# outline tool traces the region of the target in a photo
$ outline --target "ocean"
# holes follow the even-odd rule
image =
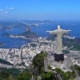
[[[54,30],[57,28],[57,25],[60,25],[62,29],[68,30],[72,30],[68,33],[71,35],[77,38],[80,38],[80,21],[63,21],[59,22],[56,22],[48,24],[42,24],[37,27],[33,28],[30,29],[35,32],[40,36],[45,37],[46,37],[50,34],[49,33],[45,33],[47,32],[45,31]]]
[[[47,31],[52,30],[53,30],[57,28],[57,25],[60,25],[62,29],[71,30],[69,33],[70,35],[76,37],[76,38],[80,38],[80,21],[57,21],[52,23],[48,23],[42,24],[44,23],[37,25],[39,26],[33,27],[31,27],[31,31],[35,32],[35,33],[39,35],[37,36],[44,37],[48,37],[49,35],[50,34],[45,31],[49,30]],[[26,44],[30,42],[29,40],[18,38],[13,38],[2,36],[3,33],[9,33],[14,35],[17,34],[21,33],[25,31],[25,28],[14,28],[9,31],[4,31],[0,30],[0,42],[4,43],[5,45],[4,46],[0,46],[0,48],[20,48],[21,46]]]

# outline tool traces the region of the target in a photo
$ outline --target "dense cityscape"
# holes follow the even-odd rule
[[[11,1],[13,0],[0,0],[0,80],[80,80],[80,1],[78,0],[66,0],[68,1],[60,0],[17,0]]]
[[[69,52],[69,54],[65,54],[64,56],[64,60],[63,63],[57,62],[56,63],[54,59],[54,55],[56,52],[56,41],[48,40],[46,36],[45,38],[40,37],[38,38],[37,38],[31,42],[25,45],[24,45],[20,48],[14,48],[8,49],[4,48],[0,48],[0,59],[2,59],[10,63],[11,64],[0,63],[0,67],[9,69],[12,68],[21,69],[19,70],[25,71],[23,70],[27,68],[25,67],[29,68],[33,61],[33,58],[37,55],[41,53],[41,51],[43,51],[47,53],[47,58],[48,62],[47,63],[45,62],[44,64],[46,69],[46,66],[47,68],[49,64],[52,68],[53,69],[58,68],[65,72],[69,71],[73,71],[70,69],[71,66],[76,65],[80,66],[80,58],[79,60],[80,54],[79,56],[80,52],[80,51],[78,51],[70,50],[67,46],[63,46],[63,50],[68,50]],[[75,38],[68,36],[62,36],[65,38],[72,39],[72,40]],[[46,61],[45,58],[44,60]],[[47,66],[45,65],[48,64]]]

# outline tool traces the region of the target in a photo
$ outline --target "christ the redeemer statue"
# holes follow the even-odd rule
[[[70,31],[72,30],[65,30],[60,28],[60,25],[58,25],[58,29],[51,31],[45,31],[48,32],[51,34],[57,35],[56,36],[56,44],[57,48],[56,53],[57,55],[60,54],[58,55],[62,54],[62,35],[69,32]]]

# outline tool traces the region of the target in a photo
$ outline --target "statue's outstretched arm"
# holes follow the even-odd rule
[[[55,31],[45,31],[48,32],[51,34],[57,34],[57,30],[53,30]]]
[[[65,34],[69,32],[70,31],[72,30],[62,30],[62,33]]]

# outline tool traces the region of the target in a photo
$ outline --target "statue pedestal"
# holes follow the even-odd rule
[[[55,53],[54,57],[55,61],[64,61],[64,54],[57,54]]]

